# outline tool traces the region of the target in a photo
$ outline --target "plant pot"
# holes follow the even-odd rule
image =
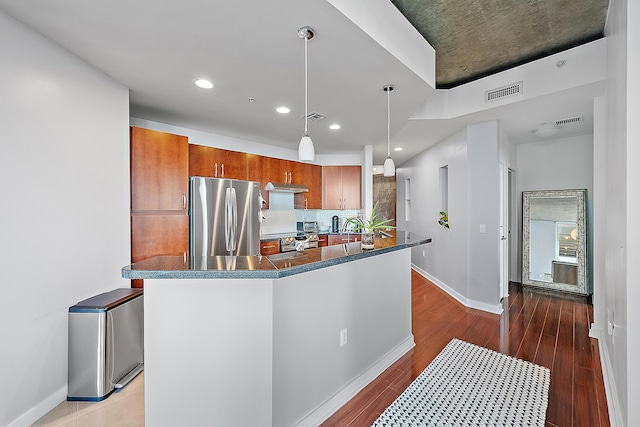
[[[374,232],[363,232],[361,236],[361,245],[362,249],[371,250],[369,249],[374,249],[375,236]]]

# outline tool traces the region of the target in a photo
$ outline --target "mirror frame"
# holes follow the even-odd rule
[[[522,198],[522,284],[546,289],[550,289],[577,294],[585,295],[589,294],[588,283],[587,253],[586,192],[585,188],[577,190],[558,190],[536,191],[522,191]],[[530,204],[532,198],[568,198],[573,197],[577,198],[577,229],[578,245],[577,262],[578,266],[577,277],[577,285],[541,281],[530,278]]]

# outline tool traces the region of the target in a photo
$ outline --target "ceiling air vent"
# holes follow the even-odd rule
[[[320,113],[316,112],[311,112],[307,114],[307,119],[314,122],[326,118],[326,116]],[[304,115],[300,117],[302,118],[306,117]]]
[[[522,95],[523,91],[523,81],[516,83],[499,88],[491,90],[485,92],[485,103],[496,101],[496,100],[519,95]]]
[[[558,126],[576,123],[585,121],[584,120],[584,116],[579,116],[581,117],[576,117],[559,120],[555,120],[555,125]]]

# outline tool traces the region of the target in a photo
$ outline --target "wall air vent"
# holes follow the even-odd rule
[[[584,121],[584,116],[579,116],[581,117],[574,117],[555,121],[555,125],[558,126],[582,122]]]
[[[508,97],[519,96],[523,94],[523,81],[516,83],[512,84],[499,88],[491,90],[485,92],[485,103],[491,102]]]
[[[307,118],[309,121],[313,121],[313,122],[327,118],[326,117],[326,116],[320,113],[316,112],[311,112],[307,114]],[[302,118],[306,117],[304,115],[300,117]]]

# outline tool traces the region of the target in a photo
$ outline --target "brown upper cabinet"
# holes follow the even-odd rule
[[[295,162],[299,165],[301,165],[301,172],[297,172],[294,168],[294,174],[302,174],[302,181],[299,183],[305,185],[309,188],[309,192],[296,194],[294,198],[295,202],[296,208],[311,209],[322,209],[322,166],[310,164]]]
[[[140,128],[132,127],[130,136],[131,182],[131,211],[165,210],[186,211],[188,200],[188,188],[189,158],[188,137],[176,135]]]
[[[295,184],[301,184],[306,185],[309,189],[309,193],[299,193],[294,196],[295,209],[322,209],[322,166],[286,160],[251,154],[247,154],[248,176],[248,181],[256,181],[260,182],[261,193],[267,204],[263,206],[264,210],[269,208],[269,191],[265,190],[265,186],[270,182],[276,183]]]
[[[188,251],[188,168],[189,147],[187,137],[145,129],[132,127],[130,131],[131,217],[131,262],[137,262],[157,255],[186,255]],[[142,280],[132,280],[132,287],[143,287]]]
[[[339,210],[346,209],[361,209],[361,166],[324,166],[322,172],[322,209],[335,209]]]
[[[199,145],[189,144],[189,176],[200,176],[218,178],[225,178],[247,180],[247,154],[245,153]]]

